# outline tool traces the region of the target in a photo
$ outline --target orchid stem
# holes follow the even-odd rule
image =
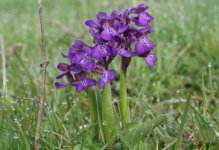
[[[103,92],[102,107],[102,119],[103,135],[106,143],[108,143],[108,144],[112,142],[114,134],[115,134],[115,119],[114,115],[113,104],[111,90],[111,85],[109,84],[107,84]]]
[[[98,121],[97,106],[96,97],[94,89],[90,88],[92,89],[89,89],[87,90],[89,103],[89,107],[90,113],[91,123],[93,126],[92,130],[92,134],[91,134],[93,137],[92,136],[93,142],[98,141],[98,136],[99,132],[98,127]]]
[[[126,128],[127,121],[128,123],[130,120],[129,102],[127,96],[127,92],[126,77],[126,71],[121,70],[120,77],[120,93],[119,108],[122,121],[122,127],[125,128]]]

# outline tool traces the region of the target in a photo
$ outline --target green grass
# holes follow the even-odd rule
[[[154,30],[152,38],[156,45],[155,52],[158,56],[158,63],[154,69],[149,69],[144,63],[144,59],[134,58],[128,70],[127,78],[128,94],[130,100],[132,120],[144,120],[162,114],[167,114],[167,123],[153,131],[138,145],[138,149],[172,148],[176,147],[184,149],[217,149],[219,145],[219,61],[219,21],[218,17],[219,11],[219,0],[186,0],[182,1],[166,0],[148,0],[149,10],[155,19],[152,25]],[[96,13],[102,10],[109,12],[115,9],[123,10],[127,6],[138,4],[138,0],[133,1],[119,0],[115,1],[111,0],[67,0],[63,1],[57,0],[47,1],[45,0],[43,6],[46,36],[47,58],[50,62],[47,73],[46,88],[46,103],[41,133],[41,139],[40,148],[45,149],[72,149],[79,144],[90,149],[102,149],[105,144],[91,143],[90,127],[86,127],[89,121],[88,101],[85,94],[77,95],[72,87],[60,90],[54,88],[55,76],[60,73],[55,67],[59,62],[64,61],[60,54],[62,52],[66,53],[73,40],[80,38],[89,43],[93,43],[84,24],[84,20],[95,18]],[[39,19],[37,9],[37,1],[24,0],[20,1],[6,0],[0,0],[0,33],[3,37],[6,51],[7,75],[7,86],[8,92],[5,99],[1,88],[0,108],[0,149],[33,149],[33,145],[37,116],[38,107],[37,102],[39,94],[40,70],[40,54],[41,50],[40,39]],[[117,99],[119,92],[119,83],[117,79],[112,83],[113,91],[113,98]],[[120,72],[116,61],[110,66]],[[185,102],[190,99],[189,110]],[[1,67],[0,72],[0,80],[3,81]]]

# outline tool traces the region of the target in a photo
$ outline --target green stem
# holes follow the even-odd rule
[[[130,121],[130,115],[129,106],[129,102],[127,96],[127,92],[126,77],[126,72],[122,70],[121,69],[120,78],[120,93],[119,108],[121,116],[122,122],[123,129],[124,128],[126,128],[126,123]]]
[[[97,141],[98,141],[98,136],[99,132],[98,127],[98,117],[97,110],[96,97],[94,89],[91,89],[91,88],[87,90],[89,102],[89,107],[90,113],[91,123],[93,127],[92,130],[92,138],[94,142]]]
[[[103,92],[102,107],[102,121],[103,133],[106,144],[107,142],[108,144],[112,142],[113,138],[113,137],[115,134],[115,120],[113,108],[112,96],[111,92],[111,88],[110,84],[107,84]]]

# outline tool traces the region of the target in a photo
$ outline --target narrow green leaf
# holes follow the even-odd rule
[[[95,88],[95,93],[97,108],[97,112],[98,122],[100,134],[101,134],[102,142],[105,143],[105,139],[103,131],[102,118],[102,96],[100,90],[97,88]]]

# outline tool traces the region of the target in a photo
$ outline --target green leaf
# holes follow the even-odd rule
[[[93,88],[89,88],[87,91],[88,95],[89,105],[90,116],[91,120],[91,124],[93,125],[92,127],[92,131],[91,136],[92,134],[92,140],[94,141],[98,141],[99,128],[98,127],[98,118],[97,105],[98,107],[95,93],[95,90]]]
[[[111,88],[110,84],[107,84],[103,92],[102,103],[102,125],[104,137],[106,143],[111,143],[115,135],[115,131],[116,127],[115,118],[113,108],[112,96],[111,92]]]
[[[126,127],[127,122],[131,121],[130,120],[129,102],[127,96],[127,90],[126,81],[127,83],[126,78],[126,72],[124,72],[121,68],[120,77],[120,93],[119,108],[122,121],[122,125],[125,129]]]

